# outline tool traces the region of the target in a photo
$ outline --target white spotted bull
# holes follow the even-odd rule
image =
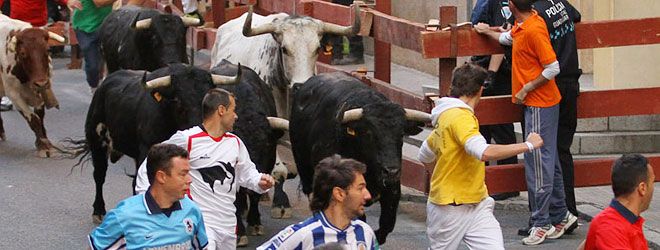
[[[38,28],[34,28],[28,23],[10,18],[0,14],[0,97],[7,96],[13,102],[15,107],[27,121],[30,127],[34,131],[36,138],[35,145],[38,151],[38,155],[42,157],[50,157],[55,149],[47,137],[43,121],[46,110],[54,107],[59,108],[58,102],[51,89],[51,60],[48,54],[48,39],[54,39],[64,43],[64,38],[54,33]],[[6,136],[0,115],[0,140],[6,140]]]

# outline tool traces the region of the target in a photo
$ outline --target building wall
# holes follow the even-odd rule
[[[584,50],[580,50],[581,64],[586,73],[593,73],[594,88],[602,89],[613,89],[643,87],[660,86],[660,72],[656,70],[660,62],[660,45],[644,45]],[[660,1],[654,0],[572,0],[571,2],[577,6],[582,13],[585,21],[594,21],[657,17],[660,10]]]

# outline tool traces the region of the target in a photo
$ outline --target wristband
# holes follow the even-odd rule
[[[533,144],[527,141],[524,142],[528,148],[528,152],[532,152],[534,149],[534,148]]]

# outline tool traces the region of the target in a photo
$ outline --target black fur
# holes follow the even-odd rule
[[[357,79],[343,72],[316,75],[301,85],[294,86],[293,102],[290,123],[290,136],[293,152],[301,181],[304,194],[311,194],[314,168],[321,159],[336,154],[363,162],[368,166],[365,176],[368,189],[373,197],[369,205],[380,200],[381,206],[380,226],[376,233],[379,243],[384,244],[387,235],[394,227],[400,194],[400,177],[403,136],[407,134],[416,134],[421,132],[421,123],[406,121],[404,109],[388,100],[385,96],[363,84]],[[363,117],[359,120],[341,124],[344,112],[355,108],[364,108]]]
[[[101,48],[109,73],[122,69],[148,70],[152,71],[165,66],[170,63],[188,63],[185,37],[187,29],[179,17],[169,14],[165,14],[153,9],[139,8],[132,6],[126,6],[112,12],[104,21],[99,30],[99,38],[102,43]],[[140,30],[134,28],[135,21],[151,18],[151,25],[148,29]]]

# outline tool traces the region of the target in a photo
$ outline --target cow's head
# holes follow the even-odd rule
[[[407,135],[415,135],[422,131],[423,123],[430,121],[430,115],[416,110],[403,109],[397,104],[385,100],[385,102],[367,104],[359,108],[342,108],[336,117],[341,124],[339,137],[343,145],[354,145],[345,149],[354,152],[339,152],[344,156],[359,156],[358,160],[368,165],[367,183],[371,186],[369,190],[375,193],[374,202],[378,199],[378,191],[388,187],[400,184],[403,137]]]
[[[37,28],[22,29],[24,30],[10,32],[9,39],[8,50],[15,52],[15,60],[16,64],[11,69],[11,73],[19,79],[22,84],[27,84],[33,91],[41,91],[50,87],[50,58],[48,52],[48,40],[51,38],[61,41],[65,41],[62,37],[53,33]]]
[[[139,52],[148,60],[154,61],[159,65],[166,65],[170,63],[188,63],[186,51],[186,44],[185,37],[188,26],[194,26],[200,23],[200,19],[185,17],[179,17],[169,14],[160,14],[149,18],[137,21],[137,17],[132,23],[132,27],[138,31],[136,37],[138,40]]]
[[[161,108],[164,114],[168,115],[170,119],[175,121],[177,129],[182,130],[201,124],[203,116],[201,109],[203,97],[208,90],[222,84],[236,84],[240,79],[240,70],[236,76],[229,76],[213,75],[202,69],[184,64],[173,64],[157,70],[149,74],[145,74],[144,85],[146,89],[151,91],[151,95]]]
[[[296,83],[303,83],[315,74],[315,64],[317,59],[320,46],[320,41],[323,34],[330,34],[350,36],[356,35],[359,31],[360,27],[360,22],[359,7],[355,6],[355,16],[353,26],[341,26],[302,16],[289,16],[285,18],[278,18],[269,23],[256,27],[251,27],[252,19],[252,7],[251,5],[243,27],[243,35],[247,37],[270,33],[279,45],[278,62],[284,72],[285,77],[291,87]]]

